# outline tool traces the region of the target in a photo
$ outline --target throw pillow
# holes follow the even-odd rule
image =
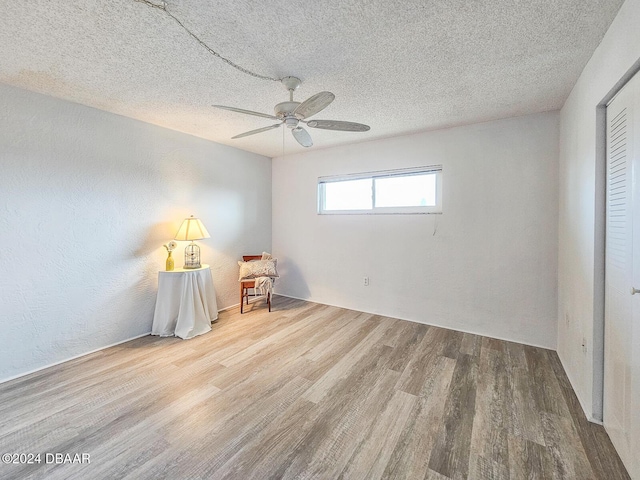
[[[239,276],[239,280],[253,279],[259,277],[279,277],[276,266],[277,266],[277,259],[273,259],[269,260],[258,260],[246,262],[239,261],[238,264],[240,268]]]

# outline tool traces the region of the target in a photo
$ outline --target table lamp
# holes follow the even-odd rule
[[[175,240],[184,241],[192,241],[185,249],[185,254],[184,269],[192,269],[201,268],[200,257],[200,248],[193,242],[196,240],[200,240],[206,238],[210,238],[208,231],[202,223],[199,218],[194,218],[193,215],[183,221],[175,237]]]

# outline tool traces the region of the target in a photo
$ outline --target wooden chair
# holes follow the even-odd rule
[[[258,296],[255,291],[255,280],[245,280],[240,282],[240,310],[242,315],[245,300],[246,298],[246,305],[250,304],[249,303],[249,296]],[[242,257],[244,262],[254,260],[261,260],[262,256],[260,255],[247,255]],[[271,293],[267,293],[267,299],[268,311],[271,312]],[[254,289],[254,294],[250,295],[248,290],[252,288]]]

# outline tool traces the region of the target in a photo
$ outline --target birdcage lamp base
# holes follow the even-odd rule
[[[184,269],[194,269],[201,268],[200,255],[200,248],[193,242],[185,248]]]

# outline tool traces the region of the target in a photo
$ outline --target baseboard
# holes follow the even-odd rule
[[[421,322],[414,319],[405,318],[394,316],[393,318],[437,327],[486,337],[535,347],[555,351],[558,353],[558,357],[568,379],[583,411],[588,421],[595,424],[603,425],[602,420],[594,418],[590,409],[586,409],[583,401],[575,387],[575,383],[572,379],[559,352],[548,347],[501,337],[488,335],[482,333],[461,329],[454,329],[448,326],[444,326],[425,322]],[[279,293],[273,293],[277,295],[298,300],[352,310],[352,308],[327,303],[319,302],[290,295],[286,295]],[[365,312],[363,313],[369,313],[375,315],[381,315],[380,313],[374,312]]]
[[[109,348],[146,336],[151,335],[151,331],[105,346],[83,353],[62,360],[25,372],[0,380],[0,384],[8,382],[37,372],[54,366],[59,365],[78,358]]]
[[[240,304],[241,303],[237,303],[232,305],[218,310],[218,313],[230,310],[235,308],[239,308]],[[260,300],[264,300],[265,295],[261,295],[261,296],[251,298],[249,301],[249,304],[256,302]],[[273,295],[278,295],[274,293]],[[280,295],[283,296],[285,295]],[[293,298],[295,297],[290,297]]]
[[[373,312],[362,310],[356,310],[357,311],[374,315],[380,315],[388,317],[436,327],[485,337],[499,340],[506,341],[548,350],[555,351],[554,349],[549,347],[498,336],[488,335],[484,333],[441,325],[434,323],[423,322],[418,320],[391,315],[384,314],[377,312]],[[349,307],[316,301],[274,292],[274,295],[277,295],[313,303],[351,310],[355,309]]]
[[[20,378],[57,365],[106,349],[115,346],[146,336],[151,335],[151,331],[138,335],[121,341],[80,354],[34,369],[3,379],[0,379],[0,385],[15,379]],[[218,310],[218,313],[226,311],[234,308],[238,308],[240,303]],[[260,299],[262,297],[257,297],[250,300],[250,304]]]
[[[218,313],[224,312],[235,308],[238,308],[240,304],[238,303],[233,305],[232,305],[218,310]]]
[[[557,351],[558,357],[569,382],[578,400],[579,404],[582,409],[585,416],[589,422],[601,425],[603,425],[603,421],[594,417],[590,409],[585,408],[584,402],[579,392],[576,388],[576,382],[573,380],[569,370],[567,369],[564,361],[560,351]]]

